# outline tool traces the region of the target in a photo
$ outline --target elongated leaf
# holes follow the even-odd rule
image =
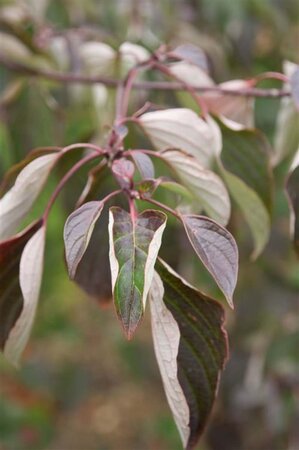
[[[103,210],[101,214],[101,218],[96,222],[88,245],[77,267],[74,280],[85,292],[101,304],[105,304],[112,300],[111,278],[111,274],[109,262],[109,250],[108,227],[108,211]]]
[[[253,190],[254,190],[261,199],[270,213],[272,209],[273,185],[273,177],[270,165],[271,147],[263,134],[256,130],[246,130],[234,131],[224,126],[222,127],[223,147],[221,154],[221,160],[224,168],[241,179]]]
[[[224,294],[230,306],[233,307],[233,293],[237,282],[238,266],[238,249],[235,241],[232,235],[224,228],[219,225],[215,222],[205,217],[192,215],[182,215],[181,217],[188,237],[195,251]]]
[[[143,179],[150,179],[155,177],[155,172],[153,163],[149,156],[139,151],[131,151],[131,155],[138,170],[140,174]]]
[[[65,250],[66,260],[70,277],[74,279],[78,265],[82,258],[87,248],[96,222],[101,214],[104,204],[99,201],[92,201],[87,203],[86,203],[72,213],[68,218],[65,224],[64,231]]]
[[[294,72],[291,77],[290,82],[292,96],[296,106],[297,110],[299,110],[299,67],[298,64]]]
[[[19,174],[14,185],[4,196],[0,201],[0,241],[5,239],[15,233],[24,218],[31,208],[42,189],[57,159],[57,154],[54,153],[37,158],[26,166]]]
[[[291,234],[294,241],[294,245],[295,251],[299,254],[299,166],[297,164],[291,172],[287,180],[286,185],[286,190],[288,197],[289,202],[291,211]],[[298,155],[299,157],[299,150]]]
[[[227,356],[227,341],[226,334],[223,328],[224,314],[222,307],[216,302],[186,283],[164,263],[159,262],[156,267],[159,274],[155,274],[149,296],[151,310],[154,347],[168,402],[172,412],[183,442],[184,448],[190,450],[194,448],[204,428],[212,408],[218,388],[219,378]]]
[[[223,177],[232,196],[242,212],[250,228],[254,241],[254,250],[252,256],[254,259],[261,253],[269,238],[272,207],[272,199],[273,179],[269,162],[269,152],[267,142],[260,133],[253,130],[234,131],[223,126],[223,149],[221,155],[220,165]]]
[[[50,153],[56,153],[62,149],[58,147],[49,147],[47,148],[41,148],[35,149],[28,154],[23,160],[16,164],[7,171],[0,184],[0,197],[9,189],[15,180],[17,176],[21,171],[23,169],[30,163],[37,158],[41,156],[46,155]]]
[[[201,118],[192,110],[185,108],[175,108],[159,111],[149,112],[142,115],[139,119],[142,126],[158,150],[164,150],[170,148],[178,148],[196,157],[201,164],[205,167],[209,166],[213,158],[220,153],[221,147],[221,135],[218,125],[209,117],[206,121]]]
[[[34,234],[41,226],[41,221],[34,223],[21,233],[0,244],[0,348],[3,349],[10,332],[21,313],[23,305],[23,301],[22,294],[19,283],[19,270],[20,260],[24,249],[27,243]]]
[[[296,151],[299,145],[299,112],[296,108],[293,99],[289,97],[283,97],[280,102],[280,107],[277,118],[276,129],[274,139],[274,150],[273,161],[276,165],[286,158],[292,158]],[[297,65],[289,61],[285,61],[283,67],[284,73],[291,79],[295,72]],[[290,88],[290,83],[285,83],[284,86],[286,89]]]
[[[45,240],[45,228],[43,225],[31,238],[26,245],[22,254],[20,262],[20,273],[19,277],[21,290],[23,298],[23,303],[22,310],[18,318],[10,332],[4,347],[4,354],[8,360],[17,365],[29,338],[35,315],[39,296],[43,270],[43,263]]]
[[[125,211],[117,207],[112,207],[110,210],[109,229],[110,249],[110,262],[113,294],[117,313],[126,334],[129,339],[132,337],[143,315],[147,296],[153,277],[155,263],[161,244],[162,234],[166,225],[166,217],[164,213],[158,211],[150,210],[145,211],[140,214],[134,219]]]
[[[202,208],[211,217],[222,224],[227,224],[230,214],[230,199],[226,188],[223,182],[216,174],[209,170],[203,168],[194,157],[188,155],[176,150],[167,150],[162,153],[163,157],[174,170],[181,183],[190,191],[199,204],[198,205],[198,213]]]

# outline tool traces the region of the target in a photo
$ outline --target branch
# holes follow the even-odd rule
[[[108,87],[115,88],[123,81],[103,76],[92,76],[54,71],[31,67],[25,64],[7,59],[6,57],[0,54],[0,63],[9,70],[28,77],[39,78],[65,83],[99,84],[103,84]],[[197,86],[195,85],[191,88],[199,92],[214,93],[225,95],[251,97],[276,98],[289,97],[291,94],[290,90],[273,88],[269,89],[253,88],[248,88],[236,90],[224,88],[217,86]],[[157,90],[180,91],[185,91],[186,87],[184,83],[177,82],[157,81],[145,81],[141,82],[134,82],[132,86],[133,89],[144,90]]]

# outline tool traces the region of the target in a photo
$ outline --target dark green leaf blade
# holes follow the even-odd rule
[[[233,307],[233,293],[237,282],[238,266],[238,249],[235,241],[232,235],[226,229],[207,217],[191,215],[182,215],[181,217],[188,237],[195,251],[224,294],[230,306]]]
[[[87,248],[96,222],[101,214],[104,204],[99,201],[92,201],[82,205],[82,206],[74,211],[68,218],[65,224],[64,231],[65,253],[70,278],[74,278],[76,273],[77,268]]]
[[[182,439],[184,447],[189,450],[193,449],[203,431],[213,405],[216,396],[220,375],[226,361],[228,350],[226,333],[223,328],[224,316],[223,308],[215,301],[186,283],[164,263],[160,261],[156,266],[159,276],[156,273],[150,292],[150,300],[152,319],[152,327],[155,350],[167,398]]]
[[[116,311],[128,339],[132,337],[143,315],[147,296],[152,280],[154,272],[154,266],[158,253],[161,244],[162,234],[166,225],[166,215],[160,211],[150,210],[144,211],[135,218],[132,218],[130,214],[118,207],[112,207],[110,210],[109,229],[110,249],[110,262],[113,292]]]

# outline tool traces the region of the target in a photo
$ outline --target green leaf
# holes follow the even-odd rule
[[[153,210],[146,210],[134,218],[130,214],[118,207],[112,207],[110,210],[109,229],[110,247],[110,262],[114,300],[117,313],[128,339],[132,337],[144,313],[146,298],[152,281],[154,270],[154,266],[161,244],[162,234],[166,225],[166,215],[161,212]]]
[[[205,217],[192,215],[182,215],[181,217],[188,237],[195,251],[224,294],[230,306],[233,307],[233,293],[237,282],[238,268],[238,249],[235,241],[232,235],[225,229],[212,220]]]
[[[178,179],[191,193],[198,206],[196,212],[198,212],[202,209],[210,216],[217,221],[224,225],[227,223],[230,216],[230,199],[226,188],[220,177],[213,172],[202,167],[195,158],[178,150],[169,149],[161,153],[161,155],[172,169],[173,169]]]
[[[260,133],[254,130],[247,130],[235,131],[223,126],[223,148],[219,162],[222,174],[231,195],[242,212],[250,228],[254,241],[254,250],[252,256],[254,259],[262,252],[269,238],[272,206],[272,194],[273,184],[272,173],[270,168],[268,146],[267,142]]]
[[[216,302],[188,284],[163,262],[159,261],[156,267],[158,274],[155,275],[150,292],[149,298],[151,309],[153,338],[155,351],[165,390],[168,401],[183,442],[184,448],[190,450],[195,447],[211,412],[217,391],[220,375],[227,357],[227,336],[223,328],[224,316],[223,308]]]
[[[295,251],[299,254],[299,165],[297,165],[290,174],[287,180],[286,185],[286,190],[292,214],[291,215],[291,234],[294,241],[294,245]]]
[[[96,223],[102,211],[104,204],[99,201],[92,201],[82,205],[82,206],[74,211],[68,218],[65,224],[64,231],[65,254],[70,278],[74,278],[76,273],[77,268],[87,248]]]

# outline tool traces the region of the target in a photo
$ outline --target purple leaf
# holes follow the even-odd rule
[[[144,153],[140,151],[135,150],[131,152],[131,155],[137,168],[140,173],[141,177],[144,179],[150,179],[155,178],[155,172],[154,167],[152,161],[149,156]]]
[[[188,215],[182,215],[181,218],[185,228],[188,237],[195,251],[224,294],[230,306],[233,307],[233,293],[237,282],[238,264],[238,249],[235,241],[232,235],[225,229],[212,220],[202,216]]]
[[[112,165],[112,171],[117,178],[122,188],[129,188],[131,185],[134,174],[135,168],[134,164],[129,160],[125,158],[115,159]]]
[[[92,201],[82,205],[82,206],[73,212],[68,218],[65,225],[64,230],[65,254],[70,278],[74,278],[76,273],[77,268],[87,248],[96,222],[101,214],[104,204],[99,201]]]

